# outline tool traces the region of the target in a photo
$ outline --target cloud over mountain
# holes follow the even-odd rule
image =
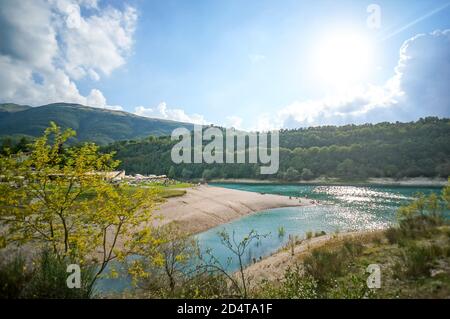
[[[200,124],[207,124],[207,123],[203,116],[198,114],[194,114],[188,115],[183,109],[175,108],[168,108],[165,102],[161,102],[158,106],[153,108],[141,106],[136,107],[134,112],[136,115],[154,118],[170,120],[189,123]]]

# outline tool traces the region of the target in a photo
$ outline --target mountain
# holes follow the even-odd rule
[[[9,103],[0,104],[0,136],[4,137],[8,136],[12,137],[23,136],[33,137],[40,136],[52,120],[63,128],[73,128],[77,133],[77,141],[91,141],[103,145],[114,141],[136,139],[152,135],[158,136],[165,135],[170,135],[173,130],[178,127],[185,127],[191,130],[194,124],[158,119],[148,118],[135,115],[127,112],[89,107],[77,104],[57,103],[34,107]]]

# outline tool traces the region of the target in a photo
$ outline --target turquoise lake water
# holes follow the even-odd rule
[[[304,237],[307,231],[324,231],[328,233],[337,231],[360,230],[367,230],[385,228],[396,221],[396,209],[412,200],[415,194],[420,193],[428,194],[432,192],[440,192],[442,188],[424,187],[391,187],[369,186],[324,186],[302,185],[246,184],[211,184],[216,186],[248,191],[314,199],[319,204],[312,206],[281,208],[262,211],[214,228],[202,233],[196,236],[202,249],[210,248],[213,252],[224,264],[232,255],[221,243],[217,233],[222,230],[226,230],[231,236],[234,232],[237,243],[253,229],[260,234],[270,234],[269,236],[251,245],[244,259],[245,263],[251,263],[255,259],[266,256],[276,251],[288,242],[289,234]],[[238,265],[236,260],[232,260],[229,269],[236,270]],[[284,228],[284,236],[279,236],[278,228]]]
[[[254,260],[271,254],[287,243],[289,235],[305,236],[307,231],[324,231],[328,233],[337,231],[378,229],[387,227],[395,222],[397,208],[411,201],[417,193],[429,194],[433,192],[440,193],[442,188],[430,187],[392,187],[370,186],[329,186],[270,184],[216,184],[211,185],[228,188],[270,194],[275,194],[298,197],[307,197],[318,202],[315,206],[281,208],[262,211],[214,228],[199,234],[196,237],[202,250],[211,249],[212,253],[220,260],[222,264],[227,264],[232,254],[223,246],[217,233],[225,229],[238,242],[252,230],[256,230],[259,234],[269,234],[266,238],[252,244],[244,257],[244,261],[247,265]],[[129,279],[101,279],[96,286],[99,291],[120,291],[129,286]],[[237,270],[237,261],[234,257],[228,267],[230,271]],[[278,230],[282,226],[285,231],[284,236],[279,236]]]

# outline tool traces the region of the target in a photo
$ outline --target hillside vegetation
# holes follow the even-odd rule
[[[89,107],[77,104],[58,103],[35,107],[31,107],[9,103],[7,104],[0,104],[0,135],[3,139],[7,136],[12,137],[16,139],[20,136],[34,137],[41,136],[51,121],[55,122],[63,128],[70,128],[77,131],[76,141],[88,141],[103,145],[115,141],[142,138],[151,135],[159,136],[162,135],[169,135],[176,127],[186,127],[191,130],[192,124],[142,117],[126,112]]]
[[[408,123],[386,123],[357,125],[316,127],[292,130],[281,130],[280,135],[280,168],[278,174],[269,176],[259,174],[258,164],[182,164],[176,165],[171,161],[170,152],[175,143],[168,137],[150,137],[137,141],[125,141],[117,142],[105,147],[106,151],[117,151],[117,157],[121,162],[121,168],[130,173],[155,174],[167,174],[171,177],[175,177],[187,179],[196,178],[212,179],[217,178],[249,178],[256,179],[267,178],[291,181],[306,180],[322,176],[349,179],[364,179],[370,177],[389,177],[393,178],[412,177],[447,177],[450,173],[450,120],[431,117]]]
[[[117,151],[117,157],[121,162],[120,167],[129,173],[154,174],[166,174],[173,178],[210,180],[224,178],[273,179],[289,181],[308,180],[320,177],[329,177],[348,180],[362,180],[372,177],[402,178],[407,177],[446,177],[450,175],[450,120],[431,117],[408,123],[387,123],[356,125],[314,127],[280,131],[280,168],[276,175],[261,175],[258,164],[173,164],[170,153],[177,141],[171,141],[169,136],[173,129],[182,126],[192,130],[192,124],[140,117],[129,113],[88,107],[71,104],[52,104],[39,107],[31,107],[12,104],[0,104],[0,135],[1,149],[8,148],[14,152],[26,149],[27,140],[19,138],[24,135],[30,139],[41,134],[50,121],[54,121],[63,128],[71,128],[77,130],[77,136],[72,142],[90,141],[104,146],[103,151]],[[203,141],[205,145],[210,141]]]

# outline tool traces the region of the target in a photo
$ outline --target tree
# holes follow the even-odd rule
[[[384,175],[390,177],[394,177],[398,171],[398,167],[394,166],[396,165],[389,164],[384,167]]]
[[[199,254],[198,242],[189,234],[181,231],[176,223],[169,223],[171,224],[161,226],[154,230],[151,241],[145,240],[146,234],[141,232],[136,234],[132,246],[133,252],[141,257],[129,262],[129,272],[132,276],[134,281],[139,287],[145,291],[162,295],[167,294],[173,298],[176,288],[182,288],[192,277],[190,275],[195,273],[194,261]]]
[[[1,153],[2,154],[6,154],[11,153],[14,146],[11,138],[7,137],[2,140]]]
[[[184,180],[191,178],[192,175],[192,171],[185,168],[183,168],[181,175],[183,179],[186,179]]]
[[[441,164],[440,164],[436,166],[435,170],[438,175],[442,177],[447,178],[450,176],[450,162],[446,162]]]
[[[100,154],[96,145],[87,143],[78,147],[66,148],[65,144],[69,138],[74,136],[75,132],[70,129],[62,132],[54,122],[46,129],[44,135],[34,142],[29,155],[21,154],[0,156],[0,175],[2,179],[0,186],[0,243],[3,247],[15,244],[35,243],[41,249],[49,249],[60,261],[69,258],[75,260],[81,265],[97,265],[97,272],[88,286],[91,292],[96,280],[111,260],[127,255],[125,247],[135,229],[152,217],[151,210],[157,201],[155,191],[147,189],[130,189],[125,185],[113,185],[108,178],[108,172],[114,169],[119,163],[113,159],[113,153]]]
[[[21,138],[18,143],[14,146],[13,153],[24,152],[28,151],[29,143],[30,143],[28,139],[25,137],[21,137]]]
[[[299,172],[295,169],[291,167],[290,166],[287,170],[285,175],[287,180],[291,181],[298,180],[300,176]]]
[[[174,167],[172,166],[171,166],[168,173],[168,177],[172,179],[174,179],[176,176],[176,171]]]
[[[202,174],[202,178],[206,181],[210,180],[210,179],[214,178],[214,173],[216,172],[212,169],[207,168],[207,169],[204,170]]]
[[[345,159],[344,161],[340,163],[337,167],[337,172],[340,177],[353,177],[354,175],[355,165],[352,159]]]
[[[309,169],[307,168],[303,168],[301,175],[301,178],[304,180],[309,180],[313,178],[314,176],[313,172]]]
[[[439,197],[436,193],[432,193],[427,196],[421,193],[417,194],[415,198],[412,202],[407,205],[400,207],[397,212],[397,216],[399,220],[400,225],[405,221],[411,220],[415,218],[421,218],[425,217],[430,218],[430,217],[438,220],[445,220],[445,213],[450,207],[450,177],[447,184],[443,189],[441,194]]]
[[[216,272],[228,279],[233,287],[240,297],[247,298],[248,294],[248,280],[246,277],[244,269],[244,262],[243,258],[252,242],[260,240],[270,235],[268,234],[260,235],[257,231],[251,230],[241,241],[237,241],[235,231],[231,235],[225,230],[218,232],[222,245],[226,248],[237,258],[239,269],[237,276],[228,272],[227,269],[233,258],[228,258],[228,264],[226,265],[221,264],[219,260],[208,250],[206,253],[208,260],[204,260],[204,256],[199,256],[202,258],[203,264],[201,265],[208,273],[213,274]]]

